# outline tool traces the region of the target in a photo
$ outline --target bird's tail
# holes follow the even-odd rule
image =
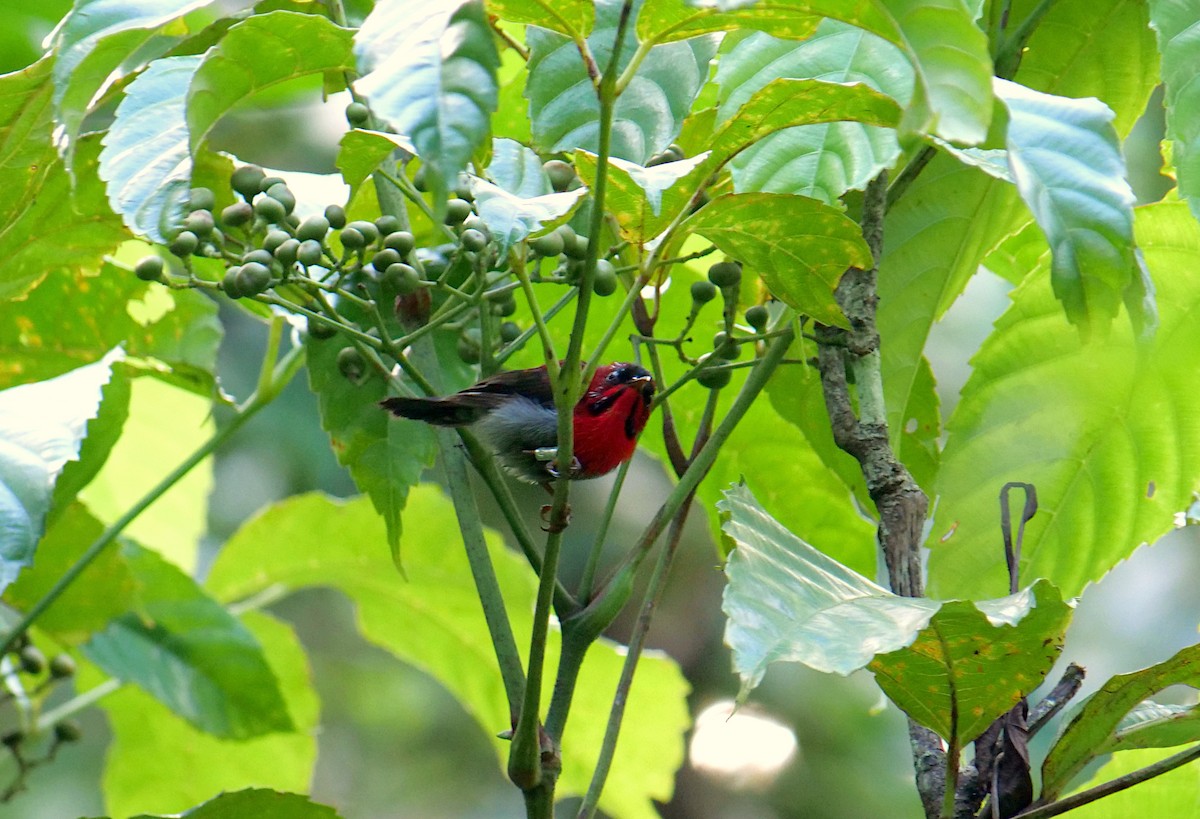
[[[397,416],[441,426],[463,426],[471,424],[479,420],[497,405],[496,396],[476,396],[470,393],[460,393],[444,398],[413,398],[400,396],[387,398],[380,402],[381,406]]]

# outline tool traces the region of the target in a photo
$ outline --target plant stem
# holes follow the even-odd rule
[[[108,546],[113,543],[126,527],[195,467],[232,437],[240,428],[273,400],[299,369],[304,359],[302,347],[294,347],[272,369],[272,379],[264,386],[260,378],[260,387],[240,408],[231,421],[220,429],[150,490],[102,533],[60,578],[51,589],[28,610],[0,643],[0,656],[7,653],[19,638],[75,581]]]
[[[595,575],[602,552],[605,540],[631,461],[623,462],[617,472],[616,477],[598,527],[589,556],[581,577],[578,591],[579,599],[585,602],[589,601],[593,588]]]

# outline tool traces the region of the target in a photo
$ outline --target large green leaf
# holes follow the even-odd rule
[[[1145,669],[1112,677],[1078,709],[1044,760],[1042,768],[1042,798],[1055,799],[1085,767],[1096,756],[1112,751],[1118,743],[1118,731],[1124,717],[1142,701],[1171,685],[1186,685],[1200,689],[1200,646],[1190,646],[1163,662]]]
[[[182,814],[172,814],[190,819],[241,819],[252,816],[262,819],[336,819],[339,815],[333,808],[313,802],[306,796],[298,793],[279,792],[261,788],[250,788],[234,792],[225,792]],[[168,817],[142,814],[134,819],[172,819]]]
[[[930,588],[936,595],[987,596],[1005,586],[1004,558],[994,547],[997,535],[997,495],[1006,481],[1024,481],[1036,485],[1042,510],[1027,526],[1022,561],[1023,577],[1047,577],[1071,597],[1145,542],[1152,541],[1171,528],[1174,513],[1189,504],[1200,473],[1200,420],[1190,376],[1200,365],[1200,330],[1193,318],[1200,286],[1200,229],[1180,203],[1144,207],[1138,211],[1137,233],[1160,295],[1161,327],[1152,342],[1138,342],[1131,327],[1117,321],[1106,338],[1084,341],[1063,321],[1044,275],[1033,275],[1012,295],[1014,301],[974,360],[974,370],[952,419],[938,483],[942,528],[958,527],[944,542],[931,537]]]
[[[570,192],[553,193],[536,154],[526,147],[508,139],[493,140],[493,156],[486,173],[491,180],[475,178],[471,182],[477,213],[488,226],[501,251],[532,234],[542,232],[565,221],[580,203],[587,191],[582,188]]]
[[[1107,747],[1114,751],[1158,747],[1170,747],[1200,741],[1200,707],[1193,705],[1162,704],[1148,700],[1144,700],[1128,712],[1115,729]]]
[[[198,56],[181,56],[156,60],[129,85],[112,124],[102,140],[104,147],[100,154],[99,173],[108,186],[109,203],[133,232],[164,244],[173,227],[181,222],[190,185],[192,161],[188,145],[188,127],[185,119],[187,90],[202,59]]]
[[[490,736],[511,726],[511,716],[463,548],[446,532],[455,530],[451,505],[431,486],[419,486],[410,494],[403,538],[407,579],[399,577],[382,547],[387,532],[365,498],[340,503],[318,495],[300,496],[276,505],[235,533],[215,562],[207,585],[221,600],[240,600],[270,588],[285,591],[314,586],[330,586],[343,592],[357,605],[359,626],[366,638],[434,677],[451,692]],[[651,799],[668,800],[676,767],[682,760],[682,731],[686,723],[686,684],[672,661],[651,654],[640,662],[608,786],[599,806],[612,816],[654,817]],[[575,696],[576,704],[563,742],[564,772],[558,789],[562,797],[583,792],[594,763],[622,656],[611,643],[595,645],[585,662]],[[489,534],[489,550],[519,647],[528,644],[536,582],[525,562]],[[553,631],[548,659],[552,669],[557,651],[557,631]],[[498,761],[507,757],[507,744],[493,739]]]
[[[14,387],[0,392],[0,592],[12,583],[23,568],[32,562],[36,545],[42,536],[55,481],[68,461],[77,459],[89,419],[97,415],[103,387],[110,379],[113,363],[123,355],[117,350],[96,362],[50,380]]]
[[[359,129],[352,129],[345,134],[339,142],[337,166],[351,192],[347,201],[353,201],[358,189],[383,161],[394,154],[399,148],[415,155],[416,149],[407,137],[385,132]]]
[[[1071,811],[1073,819],[1126,819],[1133,816],[1166,817],[1173,819],[1200,819],[1200,802],[1196,799],[1200,790],[1200,766],[1187,764],[1130,788],[1108,794],[1104,798],[1081,805]],[[1167,757],[1170,753],[1155,749],[1131,751],[1111,757],[1087,782],[1081,783],[1080,790],[1101,785],[1137,772]]]
[[[377,373],[372,372],[360,383],[353,383],[342,374],[337,361],[340,351],[350,346],[340,336],[324,341],[310,336],[307,343],[307,365],[310,387],[317,396],[322,428],[328,433],[339,463],[346,466],[359,489],[368,495],[386,524],[388,545],[398,564],[402,512],[411,486],[417,483],[423,471],[433,464],[437,449],[433,434],[428,425],[406,419],[393,419],[377,403],[387,395],[387,385]]]
[[[1072,608],[1047,581],[1040,580],[1032,586],[1006,598],[981,602],[951,601],[944,604],[910,646],[876,657],[870,666],[882,690],[910,717],[962,748],[1041,683],[1061,651]]]
[[[651,47],[615,107],[610,155],[643,165],[651,155],[665,148],[674,139],[708,75],[708,65],[716,50],[716,40],[709,36]],[[574,42],[563,35],[531,27],[526,36],[530,48],[529,75],[525,93],[529,101],[535,147],[544,152],[569,151],[581,148],[597,152],[599,102]],[[620,0],[602,0],[596,4],[596,25],[587,42],[601,70],[610,60],[621,4]],[[618,65],[627,66],[637,46],[632,30],[627,35]]]
[[[1103,325],[1115,316],[1137,271],[1133,241],[1133,193],[1125,179],[1125,166],[1112,124],[1112,112],[1100,102],[1050,96],[998,79],[995,92],[1008,108],[1010,118],[1007,133],[1008,162],[1021,195],[1048,239],[1052,252],[1051,277],[1055,294],[1063,303],[1068,319],[1084,328]]]
[[[718,118],[729,119],[757,91],[776,77],[811,78],[840,83],[862,83],[907,105],[913,82],[911,66],[895,45],[853,26],[826,19],[813,36],[799,43],[781,40],[764,33],[755,33],[740,40],[719,62],[716,78],[720,86]],[[797,126],[763,137],[737,156],[731,164],[736,191],[765,191],[805,195],[832,205],[847,190],[863,188],[879,171],[891,165],[900,153],[894,130],[848,119],[844,121]]]
[[[245,627],[183,573],[151,551],[131,543],[123,543],[120,551],[139,587],[138,596],[142,615],[128,614],[118,617],[83,646],[84,654],[107,673],[124,681],[133,682],[199,729],[220,737],[243,739],[295,729],[277,681],[256,639]]]
[[[355,37],[355,53],[363,76],[356,84],[357,89],[370,98],[372,109],[402,134],[410,137],[420,155],[435,202],[444,201],[448,186],[488,137],[490,115],[496,110],[498,98],[497,72],[500,62],[481,0],[434,0],[424,3],[377,4]]]
[[[536,26],[574,38],[584,38],[591,32],[595,19],[595,5],[589,0],[487,0],[487,9],[505,21]]]
[[[700,181],[692,172],[712,154],[708,151],[698,156],[682,160],[646,167],[614,157],[609,160],[606,186],[605,209],[615,216],[622,237],[639,244],[655,237],[680,215],[680,210],[694,193],[695,184]],[[578,173],[589,187],[594,187],[598,168],[598,158],[596,154],[580,149],[575,152],[575,162]]]
[[[112,816],[127,816],[146,810],[170,814],[184,811],[222,791],[265,787],[302,792],[310,789],[316,759],[319,704],[304,649],[291,627],[261,612],[249,611],[241,616],[242,626],[258,642],[282,693],[295,730],[236,741],[227,740],[200,731],[135,686],[125,686],[101,702],[112,732],[112,741],[107,750],[103,784],[106,805]],[[275,816],[254,808],[241,816]],[[186,815],[203,815],[206,805]]]
[[[857,224],[835,208],[807,198],[783,194],[751,193],[717,197],[687,220],[683,228],[707,237],[723,251],[753,267],[762,277],[774,295],[802,312],[825,324],[846,326],[846,320],[833,297],[833,291],[847,267],[871,268],[873,261]]]
[[[54,43],[57,56],[54,65],[54,104],[59,122],[63,125],[68,154],[72,152],[85,117],[94,103],[95,97],[111,79],[114,71],[123,73],[135,68],[142,62],[163,54],[176,44],[188,30],[182,19],[191,12],[212,5],[212,0],[79,0],[57,30]],[[227,5],[221,5],[230,12],[237,10]]]
[[[803,39],[811,35],[821,20],[820,16],[802,8],[787,4],[766,3],[749,5],[735,11],[725,11],[717,7],[689,3],[685,0],[652,0],[643,4],[638,14],[636,30],[639,41],[645,43],[662,43],[678,41],[713,32],[759,28],[780,37]]]
[[[1149,4],[1151,17],[1162,55],[1162,70],[1166,93],[1167,136],[1172,140],[1172,158],[1178,179],[1180,195],[1188,201],[1194,215],[1200,219],[1200,87],[1196,84],[1194,67],[1200,56],[1200,10],[1185,0],[1152,0]]]
[[[847,674],[867,666],[876,655],[909,645],[942,605],[934,600],[898,597],[837,562],[795,536],[766,514],[745,485],[736,485],[726,491],[719,507],[728,517],[722,529],[736,544],[726,564],[728,582],[721,607],[728,618],[724,640],[733,650],[734,666],[742,681],[742,698],[761,681],[768,665],[777,661],[799,662],[820,671]]]
[[[213,126],[237,104],[273,87],[305,76],[350,70],[353,66],[351,32],[332,23],[326,17],[289,11],[276,11],[265,14],[257,14],[231,27],[221,40],[204,55],[202,64],[196,70],[187,94],[186,117],[191,149],[195,151],[205,142]]]
[[[1150,95],[1159,81],[1159,55],[1148,22],[1148,4],[1139,0],[1056,0],[1045,12],[1022,54],[1021,63],[1014,80],[1022,85],[1045,93],[1074,98],[1097,97],[1115,113],[1114,126],[1120,139],[1125,139],[1146,108]],[[1011,20],[1020,20],[1035,7],[1037,0],[1019,0],[1012,5]]]

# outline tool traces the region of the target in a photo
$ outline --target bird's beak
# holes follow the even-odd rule
[[[634,377],[628,383],[640,392],[643,396],[650,397],[654,395],[656,389],[653,377],[649,375]]]

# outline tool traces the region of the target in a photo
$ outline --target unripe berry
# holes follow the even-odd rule
[[[58,723],[54,727],[54,732],[55,738],[58,742],[67,743],[76,742],[80,740],[82,736],[82,728],[77,721],[68,719]]]
[[[399,253],[389,248],[385,248],[375,254],[371,263],[377,271],[383,272],[391,265],[399,263],[403,261]]]
[[[471,252],[478,252],[487,247],[488,240],[481,231],[473,229],[466,229],[460,237],[461,244],[464,249]]]
[[[537,254],[544,257],[556,257],[563,253],[564,243],[562,235],[556,231],[554,231],[529,241],[529,247]]]
[[[307,323],[307,332],[310,337],[317,340],[325,340],[331,338],[338,333],[335,327],[325,322],[308,318]]]
[[[408,295],[420,288],[420,277],[416,270],[409,265],[402,263],[395,263],[387,267],[382,275],[383,284],[392,289],[399,295]]]
[[[310,216],[302,221],[296,231],[296,236],[300,241],[309,240],[313,240],[322,241],[328,233],[330,226],[329,220],[323,216]]]
[[[362,127],[366,125],[370,117],[370,111],[367,106],[359,102],[352,102],[345,108],[345,115],[349,124],[354,127]]]
[[[285,183],[280,182],[270,186],[264,193],[269,197],[274,199],[282,204],[287,214],[291,214],[295,208],[296,202],[296,198]]]
[[[291,237],[287,231],[276,229],[272,229],[265,235],[262,245],[262,249],[269,253],[271,253]]]
[[[469,364],[477,364],[481,357],[481,334],[479,328],[467,328],[460,337],[457,344],[457,352],[461,360]]]
[[[745,321],[759,333],[764,332],[769,322],[769,313],[765,305],[755,305],[748,308],[745,313]]]
[[[618,284],[617,274],[614,267],[608,260],[600,259],[597,264],[593,281],[593,292],[597,295],[603,297],[610,295],[616,291]]]
[[[694,282],[691,286],[691,294],[693,301],[697,304],[703,304],[712,300],[716,297],[718,292],[716,287],[709,281],[702,280]]]
[[[298,240],[293,238],[289,238],[276,248],[272,255],[287,269],[296,261],[300,244]]]
[[[732,361],[740,357],[741,351],[741,344],[730,338],[723,330],[715,334],[713,342],[713,355],[723,359]]]
[[[155,256],[146,256],[137,262],[134,269],[135,275],[140,279],[144,281],[159,281],[162,276],[164,268],[164,263],[161,257]]]
[[[254,262],[269,267],[274,258],[272,253],[264,248],[250,250],[244,254],[241,260],[243,264],[250,262]]]
[[[311,240],[302,241],[297,252],[297,261],[306,266],[317,264],[320,262],[323,256],[322,246],[317,240]]]
[[[465,174],[460,174],[457,179],[454,191],[455,195],[459,198],[472,203],[475,199],[472,189],[469,176]]]
[[[169,249],[172,254],[182,258],[191,254],[195,251],[199,244],[199,240],[195,233],[185,230],[179,233],[172,241],[169,246]]]
[[[70,677],[74,675],[76,671],[76,663],[70,655],[65,653],[56,655],[50,660],[49,668],[51,677],[57,679],[62,679]]]
[[[254,212],[264,219],[266,222],[277,224],[284,222],[287,215],[287,207],[277,199],[266,195],[261,195],[253,203]]]
[[[730,383],[732,375],[730,371],[724,368],[718,369],[709,368],[702,371],[697,377],[697,381],[704,387],[708,389],[718,389],[728,385]],[[724,361],[716,361],[717,365]]]
[[[735,262],[720,262],[711,266],[708,272],[708,278],[715,285],[722,288],[732,288],[739,285],[741,278],[741,267]]]
[[[384,242],[385,247],[395,250],[402,257],[406,257],[415,248],[415,240],[412,234],[407,231],[395,231],[386,235]]]
[[[266,290],[269,285],[271,278],[270,269],[265,265],[257,261],[244,264],[237,276],[237,286],[240,292],[246,296],[256,295]]]
[[[194,187],[189,190],[188,209],[192,211],[202,210],[211,211],[215,205],[215,196],[212,190],[206,187]]]
[[[419,192],[428,192],[428,183],[427,181],[425,168],[422,164],[414,174],[412,182],[415,189]]]
[[[566,191],[575,177],[575,169],[568,163],[561,160],[550,160],[543,164],[543,169],[550,181],[552,188],[558,192]]]
[[[444,222],[449,225],[456,225],[464,221],[471,213],[471,203],[461,198],[452,198],[447,203],[447,208]]]
[[[389,214],[385,214],[374,220],[374,223],[380,236],[386,236],[400,229],[400,222],[398,218]]]
[[[519,338],[522,332],[521,327],[514,322],[508,321],[502,323],[499,328],[499,335],[502,341],[509,344]]]
[[[516,313],[517,309],[517,304],[514,296],[511,291],[503,291],[491,300],[492,314],[503,317],[508,317]]]
[[[43,653],[35,645],[27,645],[20,650],[19,655],[19,660],[23,671],[32,675],[40,674],[46,667],[47,661]]]
[[[231,227],[238,227],[249,223],[253,216],[253,210],[250,204],[246,202],[238,202],[224,208],[220,216],[222,224]]]
[[[234,170],[231,177],[231,187],[248,201],[260,192],[260,184],[266,177],[263,169],[255,165],[243,165]]]
[[[244,295],[240,289],[238,283],[238,275],[241,269],[239,265],[227,269],[222,279],[221,285],[223,290],[227,297],[234,299],[239,299]]]
[[[358,381],[365,372],[365,363],[359,351],[352,347],[346,347],[339,351],[336,361],[339,370],[343,376],[352,381]]]
[[[362,233],[353,227],[348,227],[341,230],[340,237],[342,243],[345,248],[353,250],[362,248],[366,244],[366,240]]]
[[[379,237],[379,233],[373,222],[362,220],[356,220],[351,222],[347,225],[347,229],[352,229],[358,231],[364,238],[364,244],[370,244],[376,241]]]
[[[572,239],[568,240],[564,236],[564,247],[563,254],[571,259],[580,260],[586,258],[589,245],[589,241],[587,237],[579,234],[574,234]]]
[[[204,210],[197,210],[189,214],[184,221],[184,225],[185,229],[200,237],[208,236],[215,227],[214,219],[210,211]]]
[[[346,226],[347,218],[344,208],[338,205],[328,205],[324,211],[324,215],[330,226],[334,229],[340,229]]]

